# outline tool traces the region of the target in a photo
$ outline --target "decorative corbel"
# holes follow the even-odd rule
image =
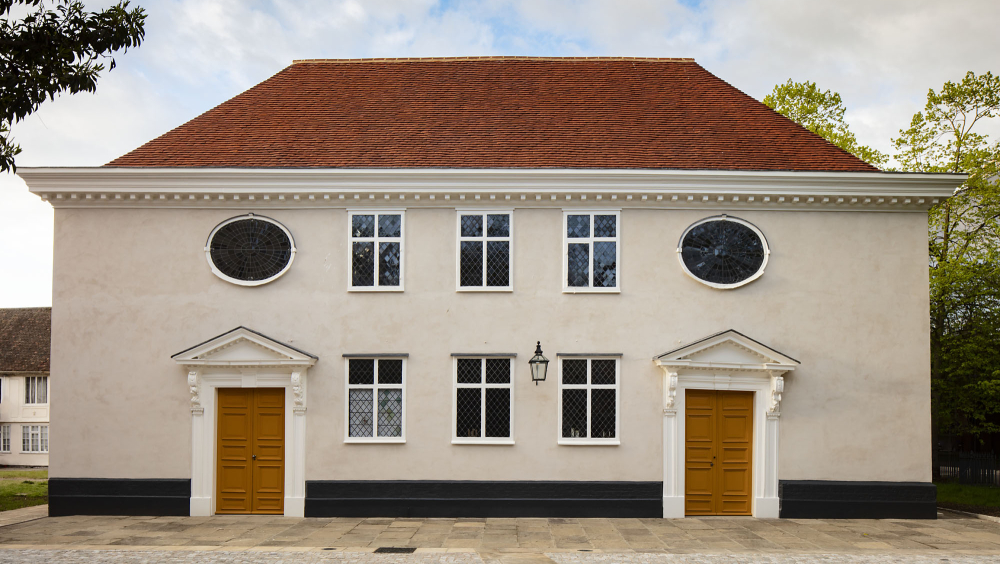
[[[304,412],[306,408],[304,402],[304,391],[302,379],[302,372],[298,371],[293,371],[291,374],[291,379],[293,398],[293,411],[298,412]]]
[[[200,392],[200,372],[196,370],[188,371],[187,383],[188,382],[190,396],[190,407],[192,414],[200,415],[204,413],[204,408],[201,403]]]
[[[783,372],[771,372],[771,393],[770,404],[767,412],[768,416],[775,417],[780,417],[780,404],[782,397],[784,384],[784,380],[782,376]]]
[[[665,371],[667,383],[666,381],[667,386],[665,391],[664,412],[665,415],[671,415],[676,414],[675,404],[678,381],[678,373],[671,371]]]

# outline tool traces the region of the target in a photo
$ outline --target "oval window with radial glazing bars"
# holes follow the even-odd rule
[[[691,277],[709,286],[719,289],[733,289],[752,282],[761,276],[768,262],[769,248],[763,233],[754,225],[742,219],[721,215],[703,219],[689,226],[681,236],[677,251],[682,268]]]
[[[253,214],[249,214],[231,218],[217,225],[210,234],[205,249],[206,256],[213,272],[222,279],[235,284],[246,286],[256,286],[268,283],[280,277],[291,267],[296,251],[291,233],[280,223],[270,218]]]

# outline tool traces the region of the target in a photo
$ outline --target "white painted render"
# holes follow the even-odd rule
[[[190,396],[185,371],[169,356],[241,324],[320,357],[310,370],[304,479],[645,480],[663,480],[663,375],[651,357],[726,329],[736,329],[802,362],[786,379],[781,407],[779,479],[930,481],[930,447],[926,208],[962,179],[909,175],[769,173],[765,174],[600,172],[590,176],[566,172],[417,174],[248,171],[155,171],[19,169],[32,188],[56,206],[52,368],[65,401],[52,406],[52,477],[191,478],[192,463]],[[550,366],[549,381],[533,386],[526,363],[538,339],[554,364],[557,353],[621,353],[620,446],[559,446],[556,366]],[[500,353],[519,352],[514,371],[514,445],[456,445],[451,442],[452,353]],[[407,353],[405,444],[344,444],[344,353]],[[721,212],[750,221],[766,235],[771,252],[765,275],[744,287],[724,292],[685,276],[675,257],[678,238],[691,223]],[[211,272],[202,252],[208,235],[221,220],[252,211],[280,221],[295,236],[295,265],[277,281],[251,289],[225,282]],[[620,294],[563,294],[562,290],[562,209],[620,208]],[[405,292],[348,292],[348,211],[356,203],[405,210]],[[481,209],[513,209],[513,292],[461,293],[455,288],[456,209]]]

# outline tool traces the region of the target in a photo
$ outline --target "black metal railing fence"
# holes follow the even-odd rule
[[[939,463],[941,478],[954,480],[961,484],[1000,487],[1000,458],[996,453],[988,452],[939,452]]]

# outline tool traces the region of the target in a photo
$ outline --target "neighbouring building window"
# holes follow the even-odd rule
[[[25,377],[25,404],[43,404],[47,403],[47,383],[48,377]]]
[[[512,290],[511,274],[512,216],[511,212],[493,213],[459,212],[458,217],[459,244],[458,253],[458,290]]]
[[[404,438],[405,408],[404,404],[405,358],[362,358],[352,357],[347,359],[347,442],[402,442]]]
[[[606,443],[617,444],[619,440],[618,426],[619,414],[619,358],[560,358],[559,417],[561,425],[559,442],[565,444],[599,444]]]
[[[22,425],[22,452],[35,452],[48,453],[48,425]]]
[[[453,443],[512,443],[513,388],[512,369],[512,357],[495,358],[487,357],[455,357],[454,418],[454,430]]]
[[[11,436],[10,438],[11,426],[8,424],[0,425],[0,452],[6,453],[10,453],[11,449]]]
[[[619,291],[618,267],[620,231],[619,226],[619,211],[586,213],[564,212],[565,239],[564,254],[564,290],[572,292],[581,291]]]
[[[351,229],[351,270],[350,289],[355,290],[403,290],[403,211],[394,212],[349,212],[349,218]]]

